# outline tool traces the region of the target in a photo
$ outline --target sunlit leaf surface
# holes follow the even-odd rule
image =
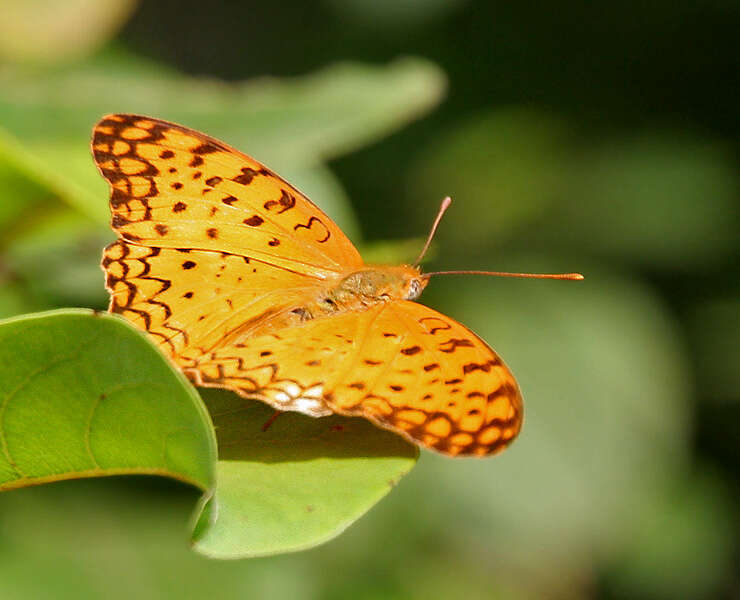
[[[0,366],[3,388],[0,401],[0,490],[74,478],[127,474],[165,475],[190,483],[206,491],[213,487],[215,446],[209,419],[196,394],[180,374],[173,370],[142,335],[117,318],[84,310],[68,310],[11,319],[0,323]]]

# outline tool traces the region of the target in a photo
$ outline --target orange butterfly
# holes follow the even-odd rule
[[[514,377],[493,350],[463,325],[415,301],[430,278],[415,266],[368,266],[335,223],[296,189],[255,160],[210,137],[178,125],[142,116],[120,114],[104,117],[94,128],[92,150],[97,166],[111,186],[112,227],[121,237],[105,249],[102,263],[111,297],[110,308],[151,334],[161,348],[197,385],[230,389],[247,398],[261,400],[280,410],[294,410],[317,418],[334,413],[364,417],[417,443],[452,456],[493,454],[505,448],[518,434],[522,421],[522,399]],[[430,239],[448,203],[447,199],[435,222]],[[580,278],[576,274],[550,277]]]

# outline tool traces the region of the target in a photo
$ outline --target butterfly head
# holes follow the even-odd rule
[[[400,297],[405,300],[416,300],[421,294],[428,283],[428,279],[422,276],[418,268],[411,266],[404,265],[396,267],[399,279]]]
[[[416,300],[421,294],[428,283],[428,279],[421,276],[419,272],[414,269],[417,272],[404,281],[404,293],[403,298],[407,300]]]

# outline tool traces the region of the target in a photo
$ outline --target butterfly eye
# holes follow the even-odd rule
[[[410,282],[408,294],[406,298],[408,300],[414,300],[420,295],[421,291],[421,283],[415,279]]]

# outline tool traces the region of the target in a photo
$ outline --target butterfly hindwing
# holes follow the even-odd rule
[[[362,312],[348,313],[308,322],[292,329],[248,340],[243,345],[221,347],[204,357],[198,366],[203,384],[234,389],[246,397],[261,399],[280,409],[298,410],[304,404],[314,416],[331,412],[368,418],[380,426],[401,433],[413,441],[451,455],[485,455],[501,451],[516,437],[522,422],[521,396],[514,377],[496,354],[478,337],[459,323],[420,304],[404,301],[379,306]]]
[[[299,295],[316,286],[316,279],[242,256],[208,250],[162,248],[136,245],[118,239],[105,249],[102,265],[106,272],[106,284],[111,295],[110,311],[122,315],[151,334],[156,344],[181,367],[185,368],[205,352],[259,317],[289,304],[299,302]]]
[[[495,352],[476,335],[458,322],[421,304],[407,301],[391,302],[379,311],[358,347],[350,377],[343,378],[332,387],[334,394],[331,404],[337,412],[369,418],[380,426],[400,432],[420,444],[451,455],[487,455],[503,450],[518,434],[522,421],[522,399],[516,380]],[[357,390],[363,382],[366,388]]]

